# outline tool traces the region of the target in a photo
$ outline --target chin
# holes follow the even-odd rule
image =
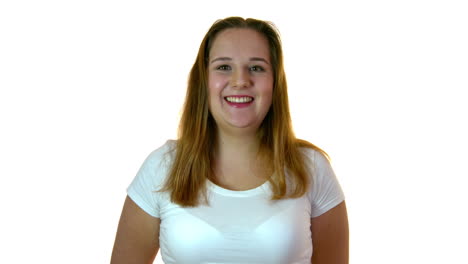
[[[233,128],[239,129],[252,130],[257,130],[260,124],[252,123],[244,123],[236,122],[238,123],[231,122],[233,123],[229,123],[229,126]]]

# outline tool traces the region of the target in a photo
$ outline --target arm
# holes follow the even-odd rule
[[[127,196],[124,205],[119,223],[111,259],[111,264],[130,263],[152,263],[159,249],[159,237],[160,219],[149,215],[145,212]]]
[[[338,205],[325,213],[317,217],[311,219],[311,227],[313,248],[312,264],[349,264],[349,234],[347,212],[345,202],[343,201]]]

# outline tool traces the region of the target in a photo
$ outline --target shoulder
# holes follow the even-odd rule
[[[326,153],[318,149],[316,149],[308,147],[301,147],[300,150],[303,155],[304,161],[306,165],[309,169],[313,170],[322,169],[330,166],[330,162],[329,158]]]
[[[167,140],[165,143],[156,149],[152,151],[148,157],[149,158],[153,160],[154,160],[171,157],[176,148],[177,142],[177,140]]]
[[[344,200],[344,194],[328,158],[326,154],[318,149],[308,148],[303,148],[302,150],[304,154],[304,161],[307,165],[311,178],[311,184],[308,190],[308,195],[311,205],[311,218],[313,218],[321,215],[334,207]]]
[[[171,140],[168,140],[161,146],[150,153],[144,161],[130,185],[127,189],[128,196],[141,208],[146,212],[154,217],[159,217],[159,209],[161,198],[161,193],[157,191],[163,186],[169,172],[172,161],[173,151],[175,147],[175,141]]]
[[[327,154],[319,149],[309,148],[300,148],[304,156],[303,160],[310,175],[312,181],[312,185],[316,185],[316,187],[322,183],[328,183],[331,181],[336,181],[336,176],[333,169],[329,158]]]
[[[147,157],[144,163],[144,166],[151,167],[169,166],[173,159],[175,151],[176,145],[177,140],[167,140],[164,144],[151,152]]]
[[[167,140],[164,144],[151,152],[144,161],[139,170],[136,178],[140,178],[146,182],[153,182],[154,184],[158,183],[161,184],[164,180],[165,176],[170,168],[173,160],[176,144],[176,140]]]

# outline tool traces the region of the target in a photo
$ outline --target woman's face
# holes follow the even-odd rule
[[[256,131],[267,113],[271,105],[274,78],[270,58],[268,41],[262,34],[250,29],[236,29],[225,29],[217,35],[213,43],[209,54],[208,69],[208,82],[209,104],[210,111],[220,129],[232,130],[237,129],[242,129],[246,131]]]

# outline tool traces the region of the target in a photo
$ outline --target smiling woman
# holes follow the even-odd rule
[[[268,41],[263,35],[252,29],[234,28],[221,31],[213,42],[209,55],[208,75],[209,109],[218,127],[218,132],[231,134],[246,133],[255,134],[271,105],[273,85],[273,74],[270,64]]]
[[[111,263],[151,263],[160,249],[164,263],[290,263],[341,264],[348,263],[348,223],[343,193],[324,151],[306,141],[296,138],[292,130],[280,38],[272,24],[261,20],[230,17],[214,23],[203,40],[191,72],[177,141],[169,141],[149,155],[129,187],[117,233]]]

